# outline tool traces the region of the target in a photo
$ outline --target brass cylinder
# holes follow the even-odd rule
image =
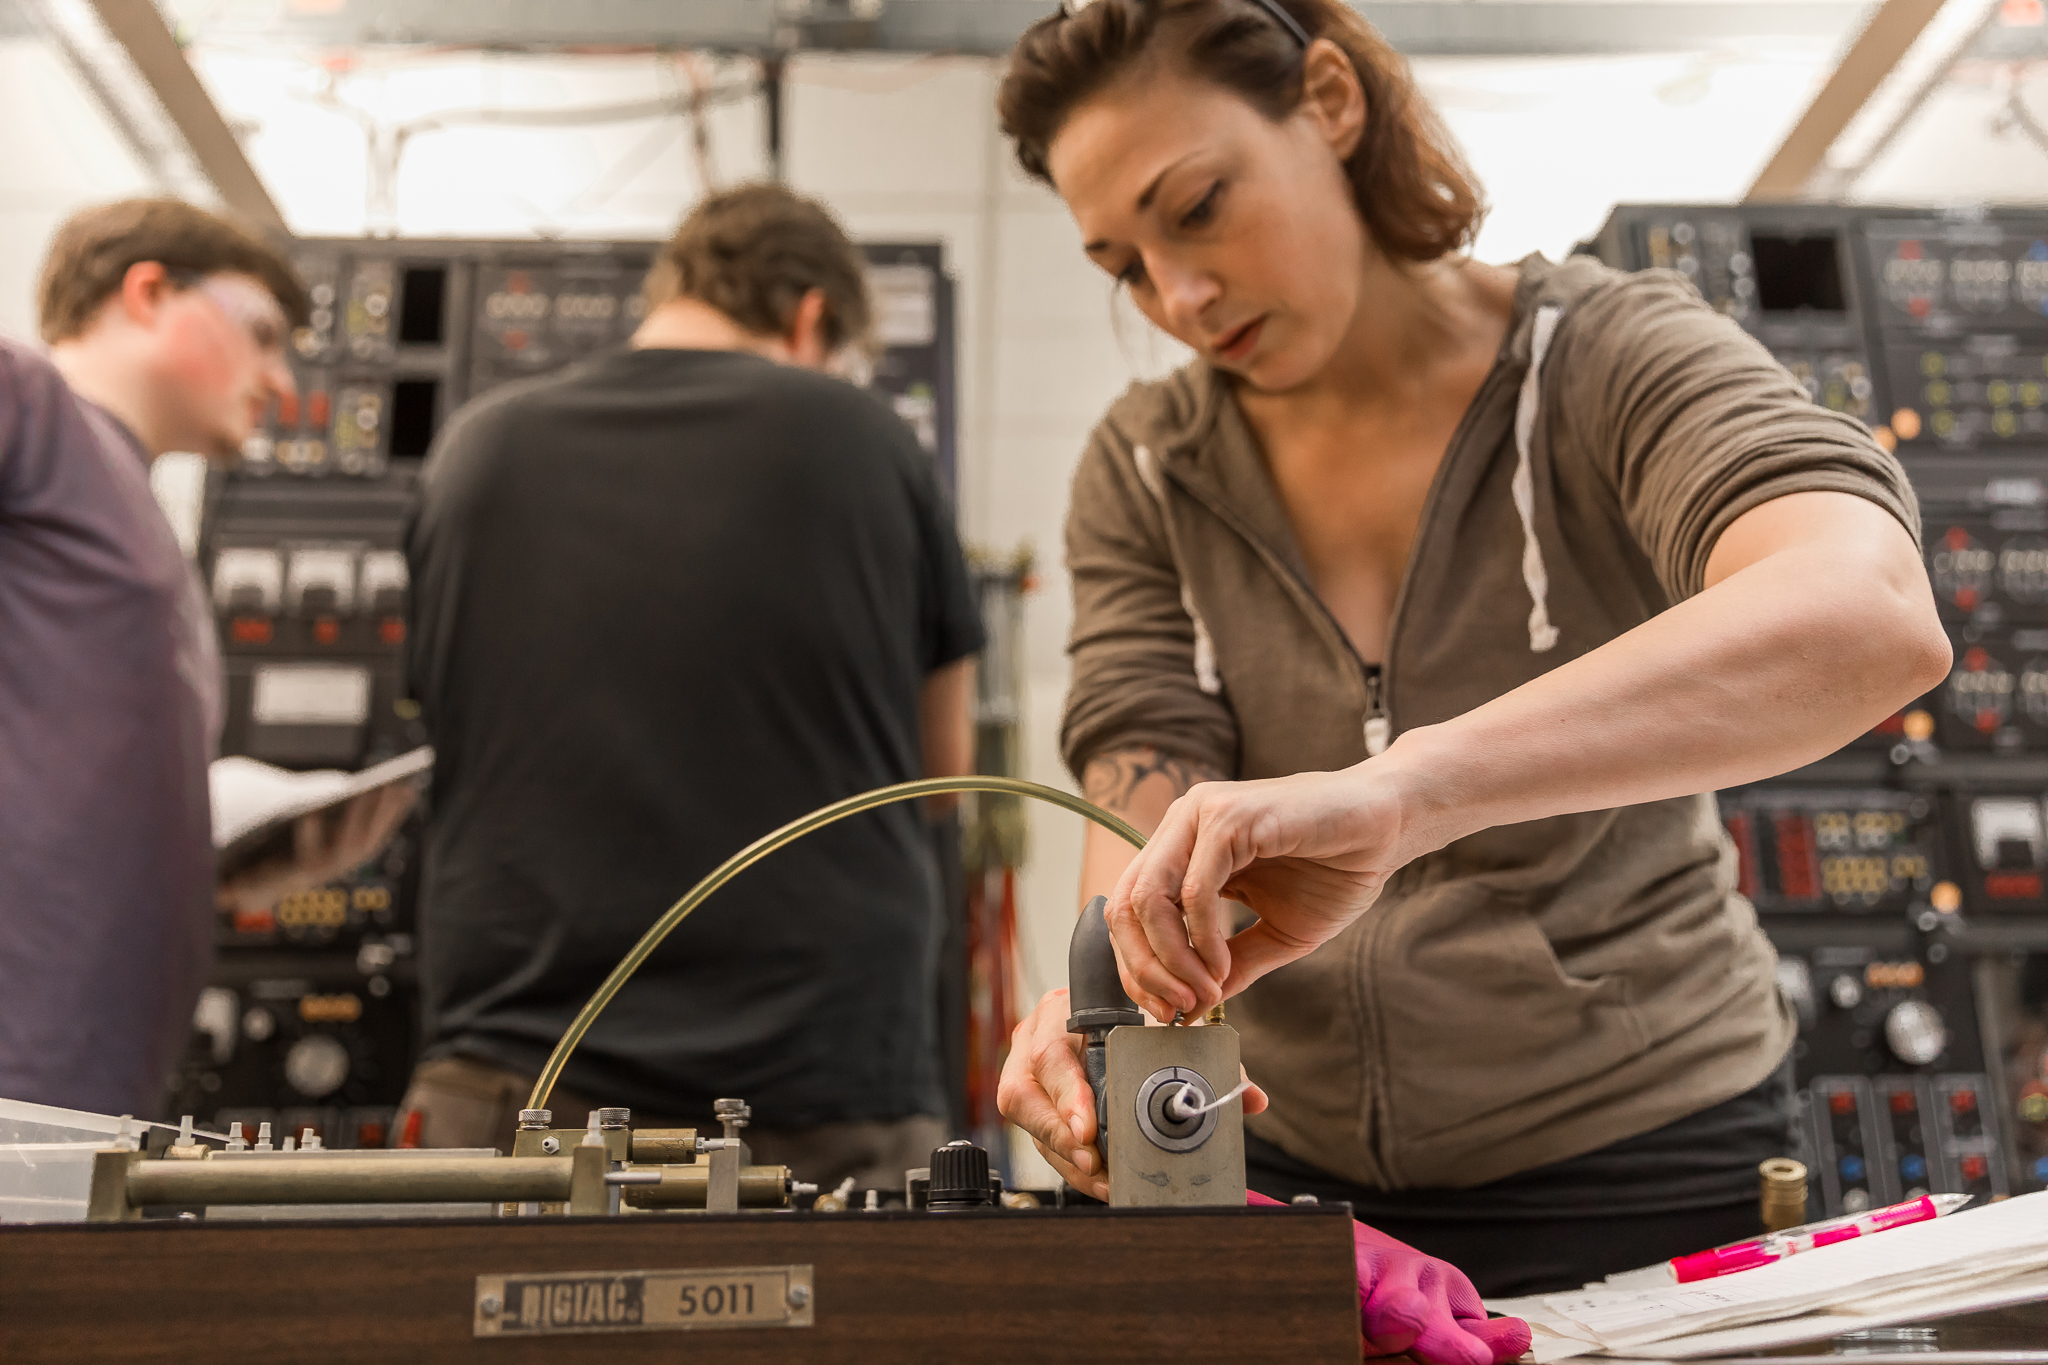
[[[260,1160],[142,1161],[129,1170],[127,1196],[130,1206],[283,1204],[557,1202],[570,1198],[571,1161],[558,1158],[422,1158],[401,1160],[335,1157],[303,1159],[282,1156]]]
[[[695,1163],[698,1130],[694,1128],[677,1129],[637,1129],[633,1131],[629,1158],[633,1163],[658,1165]]]
[[[1774,1233],[1798,1226],[1805,1221],[1808,1198],[1808,1171],[1804,1164],[1789,1158],[1772,1158],[1762,1162],[1759,1167],[1761,1220],[1765,1232]]]
[[[689,1165],[668,1164],[660,1167],[662,1179],[659,1185],[629,1185],[623,1187],[623,1201],[627,1206],[640,1209],[705,1208],[707,1199],[711,1163],[697,1162]],[[787,1205],[791,1171],[785,1166],[752,1165],[740,1169],[739,1202],[742,1208],[781,1208]]]

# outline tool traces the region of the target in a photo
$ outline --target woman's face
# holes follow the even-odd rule
[[[1305,100],[1294,113],[1277,123],[1227,89],[1162,66],[1147,66],[1075,108],[1048,147],[1048,170],[1079,226],[1089,258],[1127,288],[1133,301],[1150,321],[1219,366],[1264,391],[1287,391],[1315,378],[1327,365],[1357,316],[1370,247],[1342,164],[1363,129],[1363,98],[1348,60],[1334,45],[1320,41],[1309,50]]]

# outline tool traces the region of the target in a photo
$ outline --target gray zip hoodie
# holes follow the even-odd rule
[[[1624,276],[1581,257],[1557,266],[1534,256],[1521,263],[1513,326],[1435,475],[1400,590],[1377,685],[1314,590],[1260,451],[1223,378],[1202,363],[1125,393],[1095,431],[1075,478],[1066,537],[1076,605],[1062,753],[1077,775],[1093,756],[1142,743],[1245,779],[1348,767],[1381,750],[1396,732],[1451,719],[1613,639],[1700,588],[1716,538],[1750,508],[1795,491],[1844,490],[1885,506],[1917,537],[1918,511],[1901,467],[1855,421],[1815,406],[1769,354],[1668,271]],[[1773,983],[1773,951],[1734,885],[1733,856],[1709,794],[1496,827],[1457,841],[1399,871],[1373,910],[1316,953],[1261,980],[1231,1006],[1250,1073],[1274,1098],[1251,1128],[1298,1158],[1363,1185],[1385,1188],[1474,1186],[1648,1131],[1751,1089],[1779,1064],[1795,1029]]]

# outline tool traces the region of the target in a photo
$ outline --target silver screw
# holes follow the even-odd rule
[[[540,1145],[543,1152],[548,1155],[557,1154],[560,1150],[560,1139],[551,1135],[543,1138]]]
[[[792,1309],[802,1309],[810,1302],[811,1294],[809,1287],[802,1284],[792,1284],[787,1291],[787,1301]]]
[[[502,1310],[502,1303],[499,1297],[495,1295],[486,1295],[479,1301],[479,1311],[486,1316],[495,1316]]]

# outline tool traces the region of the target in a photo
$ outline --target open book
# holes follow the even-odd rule
[[[299,772],[282,769],[244,757],[221,758],[210,765],[209,778],[214,843],[222,877],[292,851],[292,824],[300,817],[340,805],[357,796],[392,783],[414,779],[431,768],[434,750],[424,746],[356,773],[327,770]]]

